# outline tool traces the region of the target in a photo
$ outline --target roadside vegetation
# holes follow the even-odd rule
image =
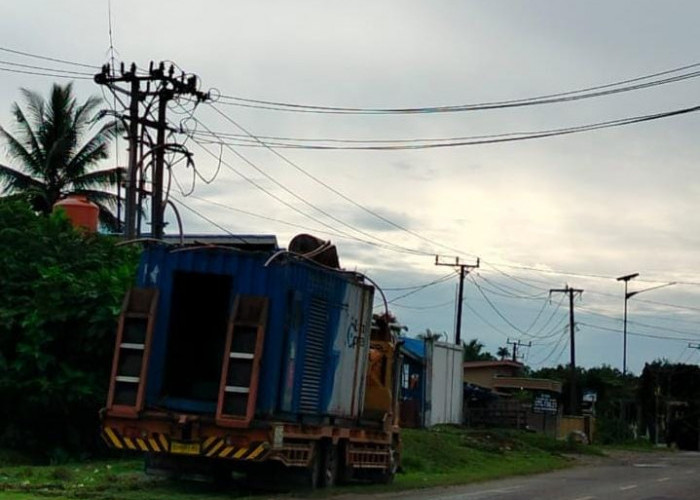
[[[133,279],[138,256],[136,249],[116,246],[114,238],[102,235],[85,235],[74,229],[62,213],[46,216],[35,213],[25,201],[0,199],[0,298],[0,389],[0,447],[31,455],[37,463],[59,463],[96,453],[98,442],[98,411],[105,401],[118,315],[125,291]]]
[[[361,484],[345,486],[315,494],[331,495],[337,493],[368,493],[461,484],[518,475],[549,471],[574,465],[571,454],[602,454],[598,448],[559,441],[536,434],[505,430],[471,430],[443,425],[431,430],[403,430],[403,472],[397,475],[394,484],[386,486],[366,485]],[[133,500],[188,499],[214,500],[253,495],[288,494],[296,496],[311,494],[283,485],[271,491],[268,484],[264,491],[241,480],[222,487],[210,482],[168,479],[143,474],[143,461],[137,457],[76,462],[59,465],[31,466],[17,454],[10,455],[0,453],[0,497],[7,500],[70,499],[80,498]]]

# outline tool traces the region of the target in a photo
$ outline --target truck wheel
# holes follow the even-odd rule
[[[375,470],[369,470],[366,472],[366,476],[371,482],[383,484],[391,484],[398,470],[399,464],[399,452],[392,446],[389,451],[389,463],[386,469]]]
[[[393,481],[395,476],[398,471],[400,461],[399,452],[393,445],[390,449],[389,467],[384,473],[382,477],[382,483],[387,484],[391,484]]]
[[[338,474],[338,447],[331,442],[327,442],[322,444],[322,452],[321,485],[323,487],[332,487],[336,485]]]
[[[308,466],[300,471],[300,478],[304,487],[312,490],[318,488],[321,484],[321,470],[322,454],[319,446],[315,445],[312,452],[312,457]]]
[[[353,467],[346,463],[347,455],[348,442],[344,440],[340,442],[336,449],[337,449],[338,466],[337,475],[337,484],[347,484],[352,481],[354,474]]]

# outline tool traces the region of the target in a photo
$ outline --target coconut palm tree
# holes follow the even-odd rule
[[[510,354],[510,350],[506,347],[499,347],[497,351],[497,355],[501,360],[505,360]]]
[[[495,359],[492,354],[484,350],[485,345],[477,339],[471,339],[468,343],[464,342],[463,343],[464,361],[490,361]]]
[[[94,96],[79,104],[73,94],[72,83],[64,85],[54,84],[47,100],[36,92],[25,89],[21,90],[25,101],[24,108],[15,102],[12,107],[16,131],[12,134],[0,125],[0,136],[4,141],[11,166],[0,164],[0,195],[26,199],[36,211],[47,214],[51,212],[54,203],[69,194],[82,194],[100,207],[100,222],[109,229],[116,229],[118,222],[112,211],[117,204],[117,196],[107,190],[118,183],[119,168],[96,170],[97,164],[108,157],[110,143],[120,127],[114,122],[98,124],[103,113],[98,109],[102,100]]]

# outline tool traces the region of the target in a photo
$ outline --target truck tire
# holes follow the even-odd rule
[[[348,440],[341,440],[337,446],[338,466],[336,484],[348,484],[353,480],[354,474],[353,467],[346,463],[347,455],[347,449],[349,445]]]
[[[321,486],[322,482],[321,478],[322,474],[321,470],[322,468],[322,455],[320,447],[317,443],[312,450],[312,457],[308,465],[304,468],[299,470],[298,476],[300,479],[303,487],[309,489],[314,490]]]
[[[322,442],[321,449],[321,462],[320,487],[332,487],[336,485],[338,478],[339,459],[338,452],[338,447],[330,441]]]
[[[373,470],[367,470],[365,473],[365,477],[374,483],[385,484],[391,484],[393,481],[398,470],[399,464],[399,452],[393,445],[389,451],[389,463],[387,469]]]

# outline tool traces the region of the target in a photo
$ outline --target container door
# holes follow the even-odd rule
[[[108,410],[113,414],[130,417],[135,417],[143,408],[147,369],[156,309],[158,298],[158,290],[153,288],[133,288],[128,292],[123,304],[118,326],[107,405]]]
[[[218,425],[230,427],[247,427],[254,416],[259,378],[260,364],[263,348],[268,311],[268,298],[242,295],[236,298],[227,333],[219,392],[216,419]]]

